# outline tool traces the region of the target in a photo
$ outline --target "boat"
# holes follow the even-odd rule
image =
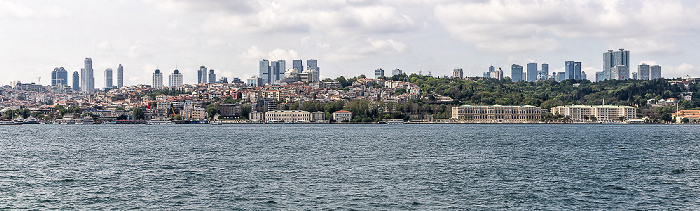
[[[88,124],[94,124],[94,120],[92,118],[86,117],[88,118],[84,118],[77,121],[76,122],[75,124],[85,125]]]
[[[33,117],[31,117],[26,119],[25,119],[23,123],[24,124],[40,124],[39,120]]]
[[[20,125],[23,123],[18,123],[14,121],[6,120],[2,120],[4,121],[0,121],[0,125]]]
[[[210,121],[209,124],[212,125],[222,125],[222,122],[220,121]]]
[[[153,119],[148,121],[147,120],[146,124],[151,125],[170,125],[174,124],[174,122],[170,120],[157,120]]]
[[[386,125],[387,124],[395,125],[404,124],[404,120],[402,119],[390,119],[386,121]]]

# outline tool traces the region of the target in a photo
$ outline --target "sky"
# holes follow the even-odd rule
[[[157,67],[167,76],[177,68],[183,75],[185,83],[196,83],[196,70],[203,65],[216,71],[218,77],[239,78],[244,80],[258,74],[258,63],[261,59],[276,60],[285,59],[290,69],[292,59],[317,59],[321,78],[351,77],[363,74],[371,77],[377,68],[383,68],[388,73],[397,68],[407,72],[449,76],[455,67],[463,68],[466,76],[480,76],[491,65],[502,68],[506,76],[510,76],[510,65],[533,62],[550,64],[550,72],[563,72],[565,60],[580,61],[589,79],[595,79],[594,71],[602,71],[604,51],[623,48],[630,51],[631,70],[635,72],[641,63],[662,65],[662,77],[700,76],[700,1],[618,1],[614,0],[588,1],[545,0],[541,1],[477,0],[302,0],[287,1],[255,0],[248,1],[234,0],[112,0],[108,1],[78,0],[50,1],[31,0],[13,1],[0,0],[0,84],[7,84],[11,81],[50,83],[51,71],[56,67],[65,67],[69,73],[69,85],[72,84],[72,71],[80,71],[86,57],[92,57],[96,89],[104,87],[104,69],[124,65],[124,85],[151,84],[151,75]]]

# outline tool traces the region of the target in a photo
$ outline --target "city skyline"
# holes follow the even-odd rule
[[[333,78],[340,76],[371,75],[378,67],[386,70],[401,69],[406,73],[431,72],[436,76],[451,75],[455,67],[463,68],[465,77],[481,76],[491,65],[506,69],[513,64],[548,63],[550,72],[565,72],[564,61],[579,61],[591,81],[596,71],[603,71],[602,54],[608,50],[623,48],[631,52],[629,66],[634,67],[643,63],[663,66],[662,77],[679,77],[697,72],[699,64],[693,59],[698,53],[697,29],[699,5],[693,1],[636,2],[614,1],[574,2],[538,2],[483,1],[473,2],[431,1],[324,2],[310,1],[280,2],[263,1],[243,2],[211,1],[174,1],[145,1],[96,3],[87,1],[53,2],[2,2],[2,19],[8,23],[1,27],[10,34],[0,44],[5,49],[18,49],[3,53],[5,68],[0,84],[7,84],[11,81],[38,82],[37,77],[48,78],[55,67],[64,67],[67,72],[79,71],[85,66],[79,61],[87,57],[94,59],[92,70],[118,69],[118,64],[124,64],[124,85],[150,84],[152,72],[159,67],[169,73],[177,67],[183,75],[185,85],[196,83],[198,66],[204,65],[217,71],[217,77],[248,79],[258,73],[258,62],[263,58],[271,61],[316,58],[324,63],[320,78]],[[104,76],[95,72],[92,87],[104,87]],[[130,11],[113,17],[113,11]],[[637,72],[636,68],[630,68],[628,72]],[[49,80],[42,80],[42,84],[47,85]],[[526,14],[521,11],[535,11]]]

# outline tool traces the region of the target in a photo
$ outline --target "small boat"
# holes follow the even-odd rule
[[[402,119],[390,119],[386,121],[386,125],[387,124],[395,125],[404,124],[404,120]]]
[[[0,121],[0,125],[20,125],[23,123],[18,123],[14,121],[4,120],[2,121]]]
[[[151,125],[170,125],[174,124],[174,122],[170,120],[155,120],[153,119],[148,121],[147,120],[146,124]]]
[[[29,117],[31,118],[26,118],[28,119],[24,120],[23,124],[40,124],[39,120],[33,117]]]
[[[210,121],[209,124],[212,125],[222,125],[222,122],[220,121]]]

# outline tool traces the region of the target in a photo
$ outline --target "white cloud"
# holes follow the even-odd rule
[[[669,78],[680,77],[688,75],[694,77],[698,77],[698,73],[700,69],[694,65],[686,63],[680,63],[682,64],[675,65],[671,65],[661,66],[662,68],[662,76],[666,78]]]

